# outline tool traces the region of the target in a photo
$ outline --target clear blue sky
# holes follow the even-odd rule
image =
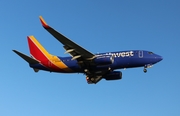
[[[65,0],[20,0],[16,1],[6,0],[1,0],[0,9],[0,51],[1,55],[0,60],[1,65],[0,68],[0,116],[90,116],[176,116],[180,116],[180,38],[180,0],[88,0],[74,0],[69,1]],[[12,52],[12,49],[16,49],[24,53],[29,55],[26,36],[30,35],[34,35],[39,41],[50,53],[61,56],[69,56],[65,52],[61,44],[46,31],[42,27],[38,18],[41,14],[50,25],[63,34],[85,48],[94,53],[109,51],[116,51],[134,49],[148,50],[163,56],[164,60],[148,70],[148,73],[144,74],[142,68],[122,70],[123,74],[123,79],[118,81],[107,81],[103,80],[95,85],[87,85],[84,74],[60,74],[41,71],[35,74],[25,61]]]

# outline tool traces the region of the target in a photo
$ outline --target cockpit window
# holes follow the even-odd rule
[[[149,54],[153,54],[153,52],[148,52]]]

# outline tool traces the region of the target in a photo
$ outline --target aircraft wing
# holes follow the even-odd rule
[[[84,72],[85,73],[87,77],[86,76],[87,81],[90,85],[90,83],[95,83],[99,82],[102,78],[102,76],[110,72],[108,71],[110,70],[105,70],[101,72],[97,72],[89,70],[88,68],[91,64],[91,66],[96,66],[92,60],[97,57],[92,53],[88,51],[74,42],[69,39],[48,25],[42,17],[43,16],[40,16],[40,20],[42,24],[43,27],[51,34],[60,42],[65,46],[62,47],[64,47],[66,51],[65,53],[69,53],[72,56],[72,60],[76,59],[81,67],[85,69]]]
[[[96,56],[95,55],[83,48],[69,39],[60,33],[58,32],[54,29],[48,25],[42,17],[43,16],[40,16],[40,20],[42,24],[43,27],[51,34],[60,42],[63,44],[66,51],[65,53],[67,53],[71,54],[72,58],[73,59],[77,59],[78,61],[82,61],[92,59]]]

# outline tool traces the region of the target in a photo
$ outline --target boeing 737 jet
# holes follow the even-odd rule
[[[86,75],[86,79],[88,84],[95,84],[101,80],[101,79],[110,80],[117,80],[122,78],[122,72],[116,70],[121,69],[128,68],[143,67],[143,71],[147,73],[147,68],[152,67],[152,65],[162,60],[163,59],[161,56],[154,53],[150,51],[138,50],[116,51],[118,52],[109,52],[94,54],[87,50],[82,47],[66,37],[58,32],[46,23],[42,17],[40,15],[40,20],[45,30],[46,30],[60,42],[62,43],[65,50],[65,53],[69,53],[71,55],[68,57],[62,57],[50,54],[45,49],[35,38],[34,36],[28,36],[27,38],[30,52],[31,56],[30,57],[16,50],[13,50],[14,52],[26,61],[28,62],[30,67],[34,69],[35,73],[41,70],[52,72],[65,73],[83,73]]]

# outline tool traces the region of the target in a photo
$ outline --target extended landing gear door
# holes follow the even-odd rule
[[[143,58],[143,51],[139,51],[139,58]]]

